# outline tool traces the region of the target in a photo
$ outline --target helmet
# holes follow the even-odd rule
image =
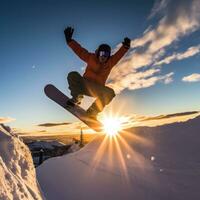
[[[109,57],[111,53],[111,47],[107,44],[102,44],[100,45],[99,45],[98,49],[96,51],[97,56],[99,56],[101,51],[104,52],[108,53]]]

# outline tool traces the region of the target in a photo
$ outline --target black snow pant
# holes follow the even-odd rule
[[[96,98],[95,102],[92,104],[90,108],[96,111],[97,113],[102,111],[105,106],[108,105],[115,96],[114,90],[108,87],[97,83],[93,81],[87,79],[81,76],[78,72],[74,71],[73,71],[69,73],[67,77],[68,82],[70,91],[71,91],[71,95],[73,98],[77,98],[79,94],[80,95],[85,95],[89,96],[94,97]]]

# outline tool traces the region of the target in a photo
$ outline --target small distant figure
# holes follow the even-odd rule
[[[39,165],[42,164],[43,160],[44,150],[42,149],[40,149],[39,154]]]
[[[72,27],[67,27],[64,31],[65,36],[67,44],[75,53],[82,60],[87,63],[87,65],[84,73],[82,77],[78,72],[74,71],[70,72],[67,77],[68,82],[71,93],[72,98],[67,101],[68,106],[72,106],[79,105],[83,99],[83,95],[91,96],[96,98],[95,102],[88,108],[86,112],[91,118],[96,119],[98,113],[102,111],[106,105],[108,105],[115,96],[115,93],[113,89],[105,86],[106,81],[112,69],[126,53],[130,47],[130,39],[126,37],[122,43],[122,45],[118,51],[113,55],[111,55],[111,47],[107,44],[102,44],[98,47],[94,53],[90,53],[84,48],[76,41],[72,38],[74,30]]]

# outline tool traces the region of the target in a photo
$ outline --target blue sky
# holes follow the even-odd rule
[[[66,46],[63,31],[66,26],[70,25],[75,27],[74,38],[90,51],[94,51],[101,42],[106,42],[114,48],[121,43],[124,37],[128,36],[132,41],[132,46],[126,61],[124,60],[113,70],[109,81],[118,94],[114,101],[107,109],[111,108],[117,112],[120,104],[122,114],[155,115],[195,110],[199,110],[200,89],[199,76],[200,59],[199,54],[200,35],[199,28],[199,6],[194,6],[198,0],[188,1],[177,1],[176,6],[170,1],[146,1],[142,0],[136,1],[34,1],[9,1],[0,3],[0,11],[1,15],[0,22],[1,26],[0,37],[0,51],[1,57],[0,61],[1,75],[0,115],[2,119],[8,117],[16,119],[11,125],[15,127],[19,127],[48,122],[71,121],[76,119],[52,102],[44,94],[43,89],[46,84],[52,83],[68,94],[66,79],[67,73],[73,70],[83,73],[82,67],[86,65]],[[125,74],[119,74],[120,70]]]

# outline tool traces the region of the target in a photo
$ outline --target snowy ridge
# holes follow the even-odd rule
[[[10,128],[0,124],[0,200],[6,200],[10,199],[19,200],[27,199],[32,200],[38,200],[42,199],[41,194],[39,187],[37,183],[35,171],[31,155],[29,150],[25,144],[18,138],[11,133]]]
[[[67,199],[96,200],[108,200],[112,199],[119,200],[123,199],[127,200],[131,200],[135,199],[140,200],[155,200],[159,199],[166,200],[178,200],[187,199],[200,200],[200,194],[199,190],[200,180],[200,158],[198,154],[200,151],[200,116],[189,121],[154,127],[145,127],[131,128],[120,134],[122,139],[118,138],[118,143],[114,140],[105,139],[105,136],[98,137],[79,151],[68,155],[47,160],[37,170],[38,178],[43,191],[48,200],[52,200],[56,199],[63,200]]]

